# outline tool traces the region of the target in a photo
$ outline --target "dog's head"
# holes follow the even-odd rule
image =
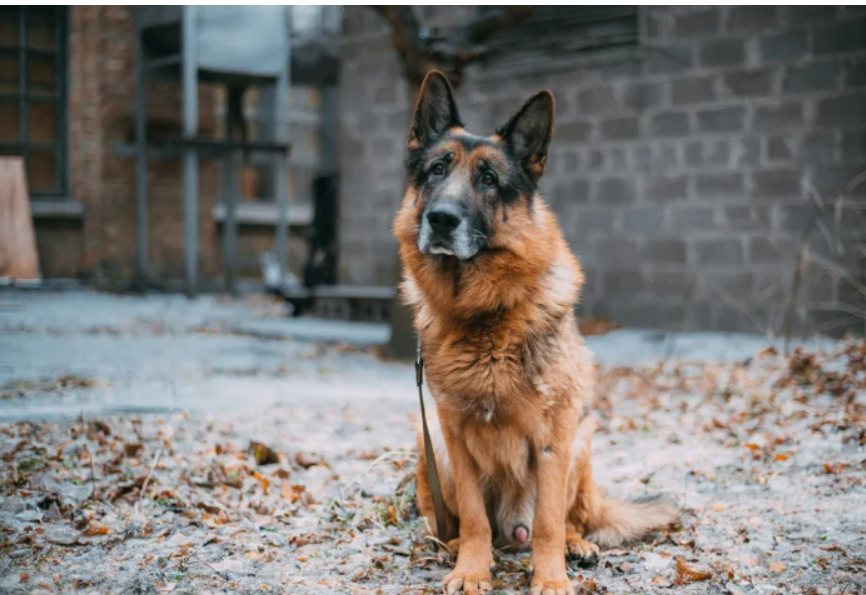
[[[561,234],[554,216],[536,190],[545,169],[553,129],[554,101],[550,92],[544,90],[532,96],[512,117],[491,136],[478,136],[465,131],[449,83],[442,73],[431,72],[421,87],[409,137],[407,165],[410,181],[394,224],[406,276],[403,296],[410,302],[418,302],[416,289],[443,308],[466,315],[513,306],[547,286],[552,300],[571,306],[582,283],[582,275]]]
[[[417,210],[418,247],[422,254],[451,256],[461,261],[473,259],[481,252],[504,247],[508,240],[496,219],[507,220],[510,211],[529,206],[544,170],[553,129],[554,101],[549,91],[543,91],[530,98],[520,110],[491,137],[476,136],[465,131],[448,81],[441,73],[431,72],[423,83],[414,116],[408,145],[409,155],[407,161],[411,183],[421,207]]]

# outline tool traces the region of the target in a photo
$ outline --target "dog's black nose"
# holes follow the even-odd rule
[[[427,219],[433,230],[438,233],[445,234],[449,233],[458,227],[462,219],[461,213],[457,205],[447,204],[442,204],[436,205],[427,213]]]

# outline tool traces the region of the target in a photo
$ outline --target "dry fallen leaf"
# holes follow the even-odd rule
[[[266,465],[279,463],[279,458],[277,453],[267,445],[256,441],[250,441],[249,447],[249,451],[258,465]]]
[[[837,544],[832,544],[834,545],[824,545],[820,547],[821,550],[835,552],[840,552],[844,553],[845,550]]]
[[[840,474],[848,467],[848,463],[838,463],[834,464],[828,463],[823,464],[823,470],[825,474],[836,475]]]
[[[692,582],[708,580],[714,576],[712,572],[696,569],[690,566],[684,557],[678,557],[676,560],[676,569],[678,576],[678,583],[685,584]]]
[[[322,458],[305,453],[300,452],[296,454],[295,461],[299,466],[305,469],[309,469],[311,467],[319,465],[327,465]]]
[[[780,562],[776,562],[771,564],[770,564],[769,568],[770,572],[778,574],[784,572],[785,568],[784,564]]]
[[[711,507],[711,509],[716,512],[723,511],[728,507],[724,504],[716,504]]]

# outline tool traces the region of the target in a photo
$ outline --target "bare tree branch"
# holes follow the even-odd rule
[[[409,81],[423,80],[426,70],[420,62],[426,53],[425,45],[421,37],[420,27],[415,15],[414,8],[410,6],[369,6],[389,24],[392,37],[392,43],[400,58],[404,69],[404,74]],[[425,70],[421,74],[419,70]]]
[[[534,10],[534,6],[508,6],[492,10],[480,12],[477,18],[466,25],[455,29],[448,38],[447,43],[452,55],[463,64],[467,64],[487,54],[488,48],[481,46],[486,42],[496,33],[518,24],[527,19]]]
[[[456,87],[462,82],[463,70],[469,64],[486,56],[490,49],[484,44],[496,33],[526,20],[534,10],[534,6],[510,6],[482,12],[474,19],[465,25],[452,29],[447,35],[428,37],[424,34],[412,6],[369,6],[388,23],[391,29],[393,45],[401,60],[406,78],[411,84],[419,85],[429,70],[438,69],[444,72]]]

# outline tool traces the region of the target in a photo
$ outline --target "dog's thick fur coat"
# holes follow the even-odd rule
[[[586,413],[594,395],[594,365],[578,329],[573,310],[585,277],[559,228],[555,216],[537,191],[553,129],[553,96],[547,91],[536,94],[492,137],[483,138],[465,133],[448,81],[435,71],[423,83],[410,136],[408,166],[411,180],[394,223],[404,271],[403,298],[413,309],[424,356],[427,384],[437,406],[429,420],[446,506],[450,545],[459,549],[456,566],[443,583],[444,592],[486,593],[491,587],[492,544],[522,546],[531,539],[533,570],[530,592],[563,595],[574,592],[566,575],[566,555],[588,565],[598,561],[598,545],[610,546],[635,539],[676,519],[676,506],[662,499],[628,502],[604,498],[591,479],[590,444],[595,422]],[[422,443],[419,433],[418,506],[432,527],[436,526]],[[437,238],[430,213],[446,201],[456,216],[451,238]]]

